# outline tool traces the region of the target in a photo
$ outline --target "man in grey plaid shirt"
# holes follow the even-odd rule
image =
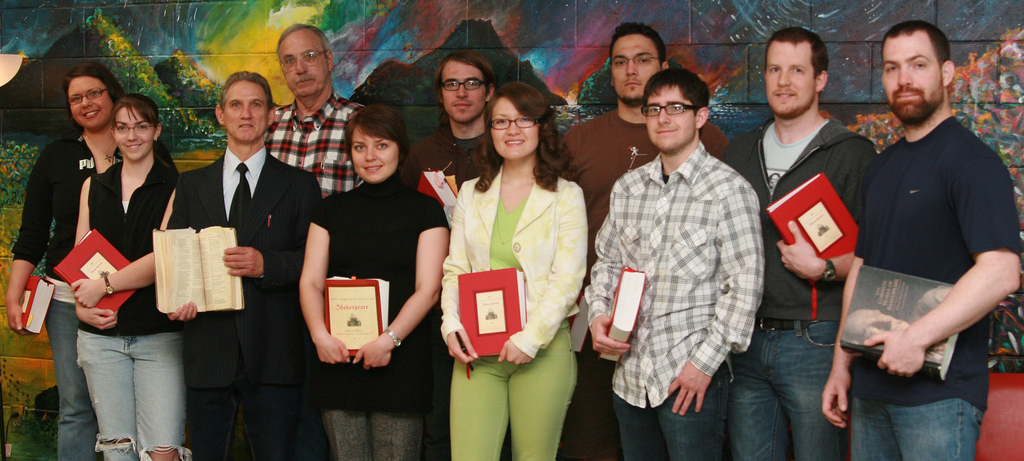
[[[594,347],[598,352],[622,356],[613,377],[614,402],[626,460],[697,460],[720,459],[723,445],[729,372],[721,366],[730,352],[741,352],[748,346],[762,292],[764,261],[757,198],[749,182],[729,167],[709,155],[699,139],[699,128],[707,121],[709,93],[706,84],[692,72],[682,69],[665,69],[652,77],[644,90],[644,112],[649,136],[660,151],[658,159],[623,175],[612,189],[609,214],[598,234],[595,247],[598,259],[592,271],[592,283],[586,290]],[[636,324],[628,343],[612,340],[607,336],[619,273],[623,265],[646,273],[647,280]]]

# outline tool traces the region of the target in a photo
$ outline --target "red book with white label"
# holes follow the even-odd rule
[[[379,279],[357,279],[338,277],[326,278],[324,293],[325,323],[329,332],[344,343],[351,354],[355,354],[364,345],[377,339],[387,327],[389,318],[389,282]]]
[[[646,274],[624,266],[620,273],[620,279],[616,288],[612,314],[612,321],[608,333],[609,338],[627,343],[634,329],[640,308],[646,280]],[[622,357],[618,355],[601,354],[600,358],[617,361]]]
[[[854,251],[859,229],[854,219],[825,175],[820,173],[772,204],[766,210],[787,244],[795,244],[795,238],[789,230],[788,222],[792,221],[796,222],[805,240],[809,242],[821,259],[831,259]]]
[[[69,284],[82,279],[96,280],[117,272],[131,263],[96,230],[92,229],[83,238],[54,269],[55,273]],[[102,297],[95,307],[102,309],[108,309],[116,312],[121,306],[136,290],[129,290],[117,291],[112,294]]]
[[[524,274],[514,268],[503,269],[463,274],[459,276],[460,318],[468,339],[479,356],[498,356],[506,341],[514,334],[522,331],[527,319],[527,307]]]
[[[32,333],[40,333],[43,327],[46,315],[55,290],[55,285],[46,279],[34,276],[30,276],[26,285],[22,300],[22,324],[24,329]]]
[[[429,170],[422,173],[417,190],[438,200],[443,207],[446,216],[450,224],[453,214],[457,196],[456,188],[454,184],[454,176],[446,177],[442,171]]]

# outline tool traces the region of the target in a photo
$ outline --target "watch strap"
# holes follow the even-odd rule
[[[393,341],[395,346],[396,347],[400,346],[402,342],[401,338],[398,337],[393,331],[389,328],[385,330],[385,333],[389,335]]]
[[[822,277],[821,280],[827,282],[834,281],[836,277],[836,270],[833,262],[829,259],[825,259],[826,264],[826,268]]]

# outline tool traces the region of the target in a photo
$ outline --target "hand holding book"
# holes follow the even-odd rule
[[[523,352],[509,339],[505,343],[499,355],[498,362],[506,361],[511,362],[517,365],[522,365],[531,362],[533,358]]]
[[[472,344],[466,335],[465,330],[458,330],[448,335],[447,340],[450,355],[463,364],[467,364],[479,358]]]
[[[167,314],[170,320],[175,321],[188,321],[192,320],[197,316],[198,308],[195,302],[189,301],[174,311]]]
[[[781,254],[781,261],[786,269],[792,272],[801,278],[808,280],[818,280],[825,271],[826,261],[819,257],[813,246],[803,237],[796,222],[789,220],[788,227],[794,239],[794,243],[787,245],[784,239],[776,242]]]
[[[76,302],[76,313],[79,320],[100,330],[106,330],[115,327],[117,323],[117,311],[95,307],[88,307]]]
[[[362,361],[364,369],[368,370],[372,368],[387,366],[390,362],[391,356],[391,351],[395,349],[394,341],[385,334],[381,334],[378,338],[363,345],[354,356],[353,363],[358,363]]]
[[[628,342],[624,342],[613,339],[607,336],[612,324],[612,318],[605,315],[598,315],[591,324],[590,328],[594,350],[603,355],[620,356],[626,353],[630,347]]]
[[[881,369],[886,370],[891,374],[907,377],[913,376],[924,367],[927,351],[931,344],[922,345],[915,337],[914,333],[910,330],[908,324],[907,328],[884,331],[875,334],[864,341],[864,346],[869,347],[879,346],[884,348],[876,365]]]
[[[351,358],[348,348],[345,343],[324,329],[320,334],[314,334],[312,338],[320,361],[327,364],[348,363]]]

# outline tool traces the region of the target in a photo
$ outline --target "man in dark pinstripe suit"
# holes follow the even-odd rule
[[[184,359],[191,444],[196,461],[222,461],[229,458],[236,413],[240,402],[254,460],[289,460],[293,449],[304,371],[302,335],[304,331],[297,288],[311,213],[321,196],[314,174],[286,165],[267,154],[263,141],[273,104],[268,82],[257,73],[239,72],[228,77],[216,115],[227,131],[228,144],[226,154],[209,166],[183,174],[179,179],[168,228],[235,226],[239,246],[225,250],[224,260],[232,275],[243,276],[244,310],[197,313],[192,302],[180,308],[170,318],[185,321]]]

